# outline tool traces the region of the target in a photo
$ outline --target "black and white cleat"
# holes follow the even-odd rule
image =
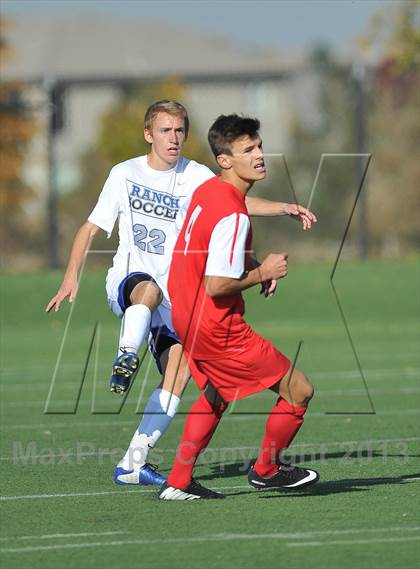
[[[185,500],[208,499],[224,499],[226,495],[206,488],[193,479],[187,487],[183,489],[177,489],[167,484],[167,482],[162,485],[159,495],[159,499],[166,500]]]
[[[261,477],[252,466],[248,473],[248,481],[250,485],[257,489],[269,488],[290,489],[300,489],[316,483],[319,479],[319,474],[314,470],[293,466],[286,464],[281,464],[277,472],[272,477]]]

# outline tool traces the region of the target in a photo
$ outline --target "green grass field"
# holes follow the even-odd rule
[[[265,415],[274,403],[274,395],[267,393],[236,403],[223,420],[208,450],[200,459],[197,475],[207,486],[225,491],[228,499],[220,502],[160,502],[153,487],[117,487],[112,480],[113,468],[131,438],[147,395],[154,389],[159,378],[148,356],[123,409],[118,414],[119,398],[108,392],[108,376],[118,336],[118,322],[107,310],[103,286],[104,271],[90,271],[85,276],[69,322],[69,304],[57,315],[42,312],[60,281],[61,273],[1,277],[2,322],[1,342],[2,448],[1,548],[3,569],[22,568],[218,568],[374,568],[419,567],[420,559],[420,403],[418,325],[418,263],[404,262],[341,263],[334,280],[376,413],[370,415],[371,407],[330,286],[328,264],[293,266],[274,299],[264,301],[256,290],[247,292],[247,319],[292,358],[303,340],[297,365],[308,373],[317,390],[304,426],[289,452],[294,461],[315,467],[321,474],[321,482],[304,492],[256,491],[247,485],[246,472],[250,460],[254,458],[264,430]],[[198,392],[191,382],[179,413],[153,457],[164,473],[168,473],[186,413]],[[75,407],[94,327],[98,323],[79,404]],[[66,337],[52,388],[51,382],[64,333]],[[48,396],[48,414],[43,413]]]

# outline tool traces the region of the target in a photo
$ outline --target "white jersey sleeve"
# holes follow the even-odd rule
[[[97,203],[88,218],[89,221],[104,230],[110,236],[112,232],[114,225],[120,211],[120,197],[121,193],[120,190],[121,180],[116,167],[111,170],[107,179],[99,196]]]
[[[245,270],[245,263],[246,243],[250,225],[249,219],[247,215],[238,213],[234,213],[218,221],[213,229],[210,240],[205,273],[208,276],[217,276],[233,278],[240,278],[243,274]]]

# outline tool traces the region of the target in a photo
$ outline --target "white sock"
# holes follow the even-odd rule
[[[156,389],[150,397],[145,408],[144,414],[137,430],[134,434],[126,453],[118,465],[126,470],[137,470],[147,462],[148,453],[154,446],[169,426],[176,412],[180,402],[180,398],[168,391],[161,389]]]
[[[137,304],[128,307],[125,313],[121,329],[121,333],[119,345],[119,349],[120,353],[126,351],[137,353],[141,345],[149,331],[151,319],[151,311],[145,304]]]

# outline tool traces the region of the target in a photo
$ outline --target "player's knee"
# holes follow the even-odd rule
[[[145,304],[153,309],[161,303],[163,299],[163,294],[161,290],[157,284],[151,281],[147,281],[138,284],[133,290],[130,296],[131,304]]]
[[[147,295],[151,297],[151,298],[157,305],[161,303],[163,299],[163,294],[161,290],[157,284],[153,282],[149,282],[147,285]]]
[[[305,402],[308,403],[313,398],[314,392],[314,387],[306,376],[305,377],[305,381],[303,386],[302,387],[302,395]]]
[[[293,384],[293,394],[295,398],[299,405],[307,405],[313,397],[314,393],[314,388],[309,380],[306,375],[299,371],[297,377],[295,376],[295,380]]]

